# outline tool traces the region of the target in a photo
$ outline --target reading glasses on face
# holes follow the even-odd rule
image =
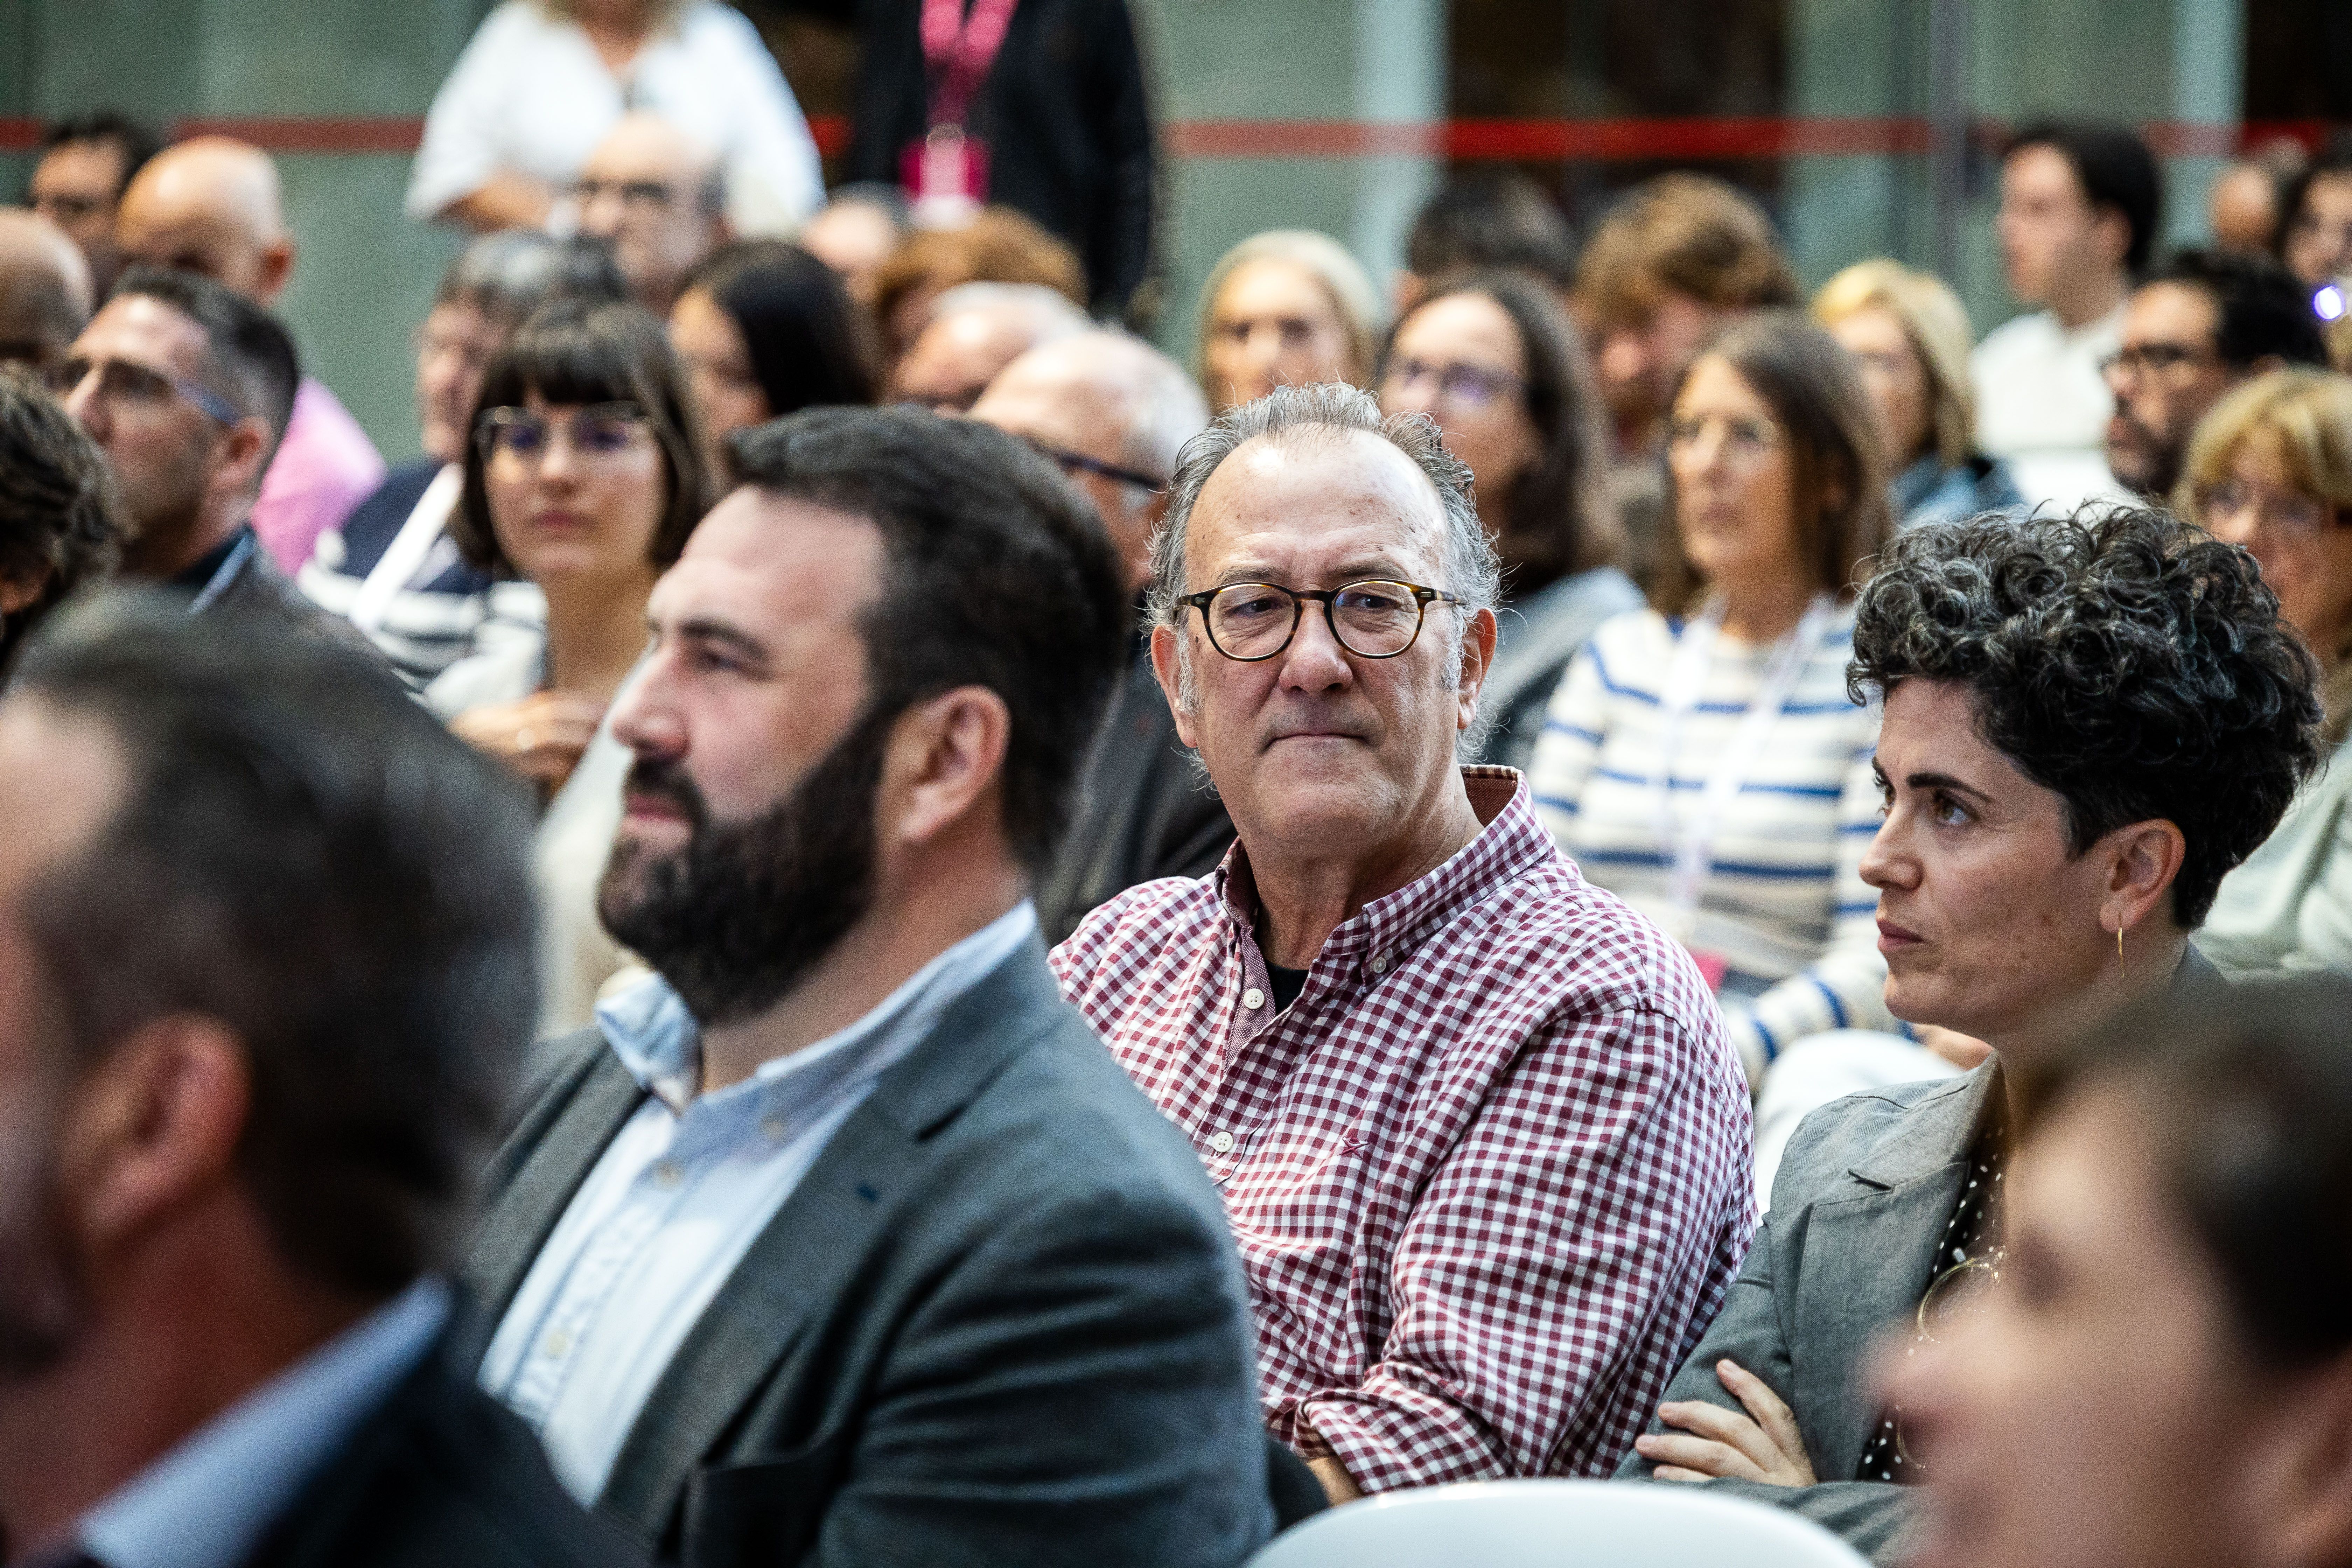
[[[1307,602],[1319,603],[1334,637],[1347,651],[1367,658],[1390,658],[1405,653],[1417,639],[1430,603],[1464,604],[1457,595],[1435,588],[1392,580],[1361,580],[1329,590],[1296,590],[1268,583],[1239,583],[1183,596],[1178,603],[1199,610],[1212,646],[1224,658],[1248,663],[1281,654],[1295,637]]]

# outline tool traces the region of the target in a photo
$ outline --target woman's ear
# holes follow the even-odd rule
[[[2185,861],[2186,841],[2181,830],[2168,819],[2154,819],[2116,829],[2106,837],[2099,849],[2109,859],[2102,922],[2112,930],[2131,931],[2154,916],[2169,916],[2171,889]]]
[[[2318,1568],[2352,1560],[2352,1358],[2341,1358],[2272,1403],[2272,1436],[2261,1451],[2251,1456],[2244,1493],[2237,1500],[2250,1535],[2248,1560],[2265,1568]]]

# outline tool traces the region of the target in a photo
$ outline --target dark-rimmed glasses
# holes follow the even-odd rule
[[[609,458],[623,453],[634,444],[638,430],[650,423],[648,416],[634,402],[612,402],[583,407],[561,420],[552,420],[526,407],[504,406],[484,410],[476,420],[474,435],[486,461],[501,458],[534,467],[544,458],[558,427],[566,430],[574,451],[588,459]]]
[[[2200,368],[2216,362],[2217,356],[2207,351],[2177,343],[2151,342],[2130,345],[2102,357],[2096,363],[2102,376],[2111,380],[2138,378],[2142,376],[2163,378],[2182,368]]]
[[[247,416],[242,409],[201,382],[166,371],[118,359],[94,361],[81,356],[72,356],[46,366],[40,375],[51,393],[61,401],[80,389],[93,374],[99,377],[97,395],[110,405],[156,407],[177,397],[222,425],[233,428]]]
[[[1057,464],[1069,475],[1085,472],[1154,492],[1163,489],[1168,481],[1164,479],[1107,462],[1031,437],[1024,437],[1024,443],[1042,456]]]
[[[1307,601],[1320,604],[1334,638],[1349,652],[1369,658],[1391,658],[1405,653],[1417,639],[1430,603],[1462,605],[1462,599],[1448,592],[1400,581],[1361,580],[1330,590],[1297,590],[1265,583],[1236,583],[1183,596],[1178,603],[1199,610],[1212,646],[1223,657],[1246,663],[1270,658],[1284,651],[1295,636]]]

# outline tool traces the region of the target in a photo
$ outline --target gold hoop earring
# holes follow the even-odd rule
[[[2126,965],[2124,941],[2124,928],[2120,921],[2116,934],[2118,957],[2119,979],[2127,982],[2128,971]]]

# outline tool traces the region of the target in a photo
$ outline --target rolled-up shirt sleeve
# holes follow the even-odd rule
[[[1537,1036],[1402,1219],[1384,1291],[1397,1314],[1359,1383],[1304,1394],[1288,1412],[1290,1440],[1307,1454],[1332,1453],[1366,1492],[1496,1476],[1606,1475],[1627,1447],[1680,1361],[1719,1307],[1753,1225],[1748,1184],[1729,1172],[1746,1160],[1745,1103],[1699,1089],[1695,1078],[1727,1068],[1715,1042],[1693,1040],[1676,1020],[1658,1013],[1630,1011],[1582,1016]]]
[[[435,218],[453,204],[482,188],[502,167],[498,138],[502,108],[510,92],[509,79],[520,45],[514,17],[503,8],[485,19],[435,96],[427,114],[404,204],[408,217],[421,222]]]

